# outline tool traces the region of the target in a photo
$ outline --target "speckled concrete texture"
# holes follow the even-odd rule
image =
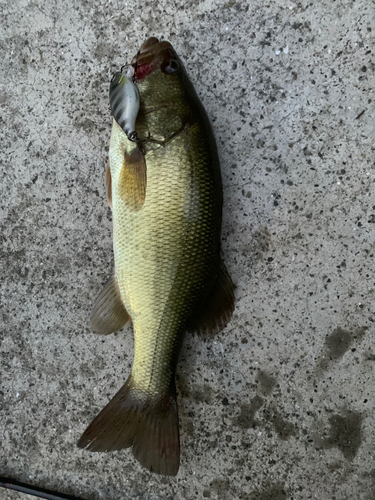
[[[33,495],[26,494],[10,490],[6,490],[2,491],[0,489],[0,498],[6,500],[35,500],[35,496]]]
[[[78,1],[5,0],[1,2],[1,127],[0,131],[1,213],[0,475],[92,500],[188,500],[206,498],[226,500],[375,499],[374,413],[375,361],[374,328],[375,315],[374,70],[375,3],[371,0],[309,0],[199,1]],[[157,477],[142,469],[128,450],[107,454],[94,454],[76,448],[76,441],[89,422],[123,384],[131,369],[133,342],[130,329],[105,338],[92,334],[88,323],[91,304],[112,272],[111,213],[106,203],[103,177],[111,125],[107,89],[111,74],[132,57],[142,42],[151,35],[170,40],[180,55],[213,124],[222,164],[224,191],[223,253],[236,287],[236,309],[231,323],[210,342],[187,335],[179,363],[177,381],[182,451],[180,472],[176,478]],[[0,499],[22,499],[22,495],[0,491]]]

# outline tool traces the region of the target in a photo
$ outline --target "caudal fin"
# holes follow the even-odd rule
[[[179,466],[179,429],[177,405],[174,384],[169,393],[163,395],[153,396],[136,388],[130,377],[124,385],[109,403],[89,425],[78,442],[78,447],[101,452],[119,450],[124,448],[131,447],[135,457],[141,464],[152,472],[173,476],[177,474]]]

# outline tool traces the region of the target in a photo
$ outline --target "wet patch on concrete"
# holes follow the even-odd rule
[[[359,327],[352,331],[346,330],[340,327],[335,328],[332,333],[326,337],[325,342],[321,356],[318,358],[317,367],[321,370],[327,370],[332,362],[335,362],[341,359],[355,341],[360,342],[368,329],[368,327],[364,326],[363,327]]]
[[[254,232],[248,242],[245,243],[241,249],[241,253],[247,260],[250,259],[250,263],[253,265],[265,258],[263,257],[269,250],[271,242],[271,236],[269,231],[267,227],[263,227]],[[251,195],[245,194],[245,191],[243,189],[244,196],[251,197]]]
[[[362,426],[363,416],[358,413],[349,411],[342,415],[334,414],[329,419],[330,428],[328,438],[316,436],[314,440],[317,447],[323,449],[330,449],[335,447],[339,449],[345,458],[350,461],[354,459],[361,445],[362,439]]]
[[[284,483],[279,482],[274,484],[269,484],[261,491],[254,491],[250,493],[249,500],[286,500],[287,496],[286,497],[285,487]]]
[[[229,480],[220,478],[216,478],[211,482],[210,486],[213,491],[217,496],[219,498],[223,500],[228,500],[234,497],[232,495],[230,492],[230,487]],[[209,490],[206,490],[206,497],[210,497],[210,493]]]
[[[272,391],[275,386],[277,381],[275,378],[260,370],[257,375],[255,380],[258,385],[258,391],[261,395],[266,396],[270,395]]]
[[[255,427],[260,423],[255,419],[255,415],[264,403],[264,399],[258,396],[256,396],[251,400],[250,404],[244,404],[240,406],[240,415],[234,419],[234,423],[239,427],[244,430]]]
[[[282,440],[288,440],[291,436],[295,436],[297,434],[297,430],[294,424],[285,420],[279,412],[273,407],[272,407],[264,411],[264,415],[267,420],[272,424],[278,436]]]
[[[212,402],[213,392],[212,388],[207,384],[206,383],[203,387],[199,387],[192,391],[192,397],[196,402],[209,404]]]
[[[178,391],[183,398],[191,398],[195,401],[199,403],[204,403],[208,404],[212,402],[213,394],[213,389],[207,384],[202,385],[204,386],[190,388],[189,382],[189,378],[179,373],[176,378],[176,386]]]
[[[244,430],[257,427],[264,427],[266,422],[271,423],[278,436],[282,440],[287,440],[292,436],[297,434],[296,426],[292,423],[284,419],[280,412],[273,406],[268,407],[263,410],[263,415],[257,420],[255,416],[264,404],[265,400],[257,395],[250,402],[250,404],[244,404],[240,406],[240,415],[233,420],[234,424]]]

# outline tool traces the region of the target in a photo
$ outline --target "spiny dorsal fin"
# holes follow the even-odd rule
[[[119,191],[120,197],[127,206],[135,211],[137,211],[141,209],[144,203],[146,194],[146,185],[147,181],[146,170],[146,164],[143,152],[142,152],[137,145],[130,154],[125,150],[125,155],[119,178]]]
[[[92,329],[99,334],[107,335],[117,331],[123,327],[131,319],[122,302],[115,277],[113,276],[106,284],[104,288],[95,301],[92,310],[90,320]]]
[[[110,167],[110,163],[109,158],[108,158],[106,170],[105,175],[105,183],[107,199],[108,204],[112,211],[112,183]]]
[[[194,313],[191,318],[188,324],[188,330],[203,336],[210,336],[215,334],[224,328],[231,318],[234,308],[234,289],[232,281],[228,273],[222,260],[220,259],[217,275],[213,282],[211,289],[207,297]]]

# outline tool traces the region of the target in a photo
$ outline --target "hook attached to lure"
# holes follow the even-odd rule
[[[135,130],[135,124],[140,105],[139,93],[137,88],[133,81],[131,74],[131,69],[129,69],[125,76],[122,72],[115,73],[110,84],[109,95],[110,107],[115,120],[125,133],[130,141],[137,142],[138,140],[137,132]]]

